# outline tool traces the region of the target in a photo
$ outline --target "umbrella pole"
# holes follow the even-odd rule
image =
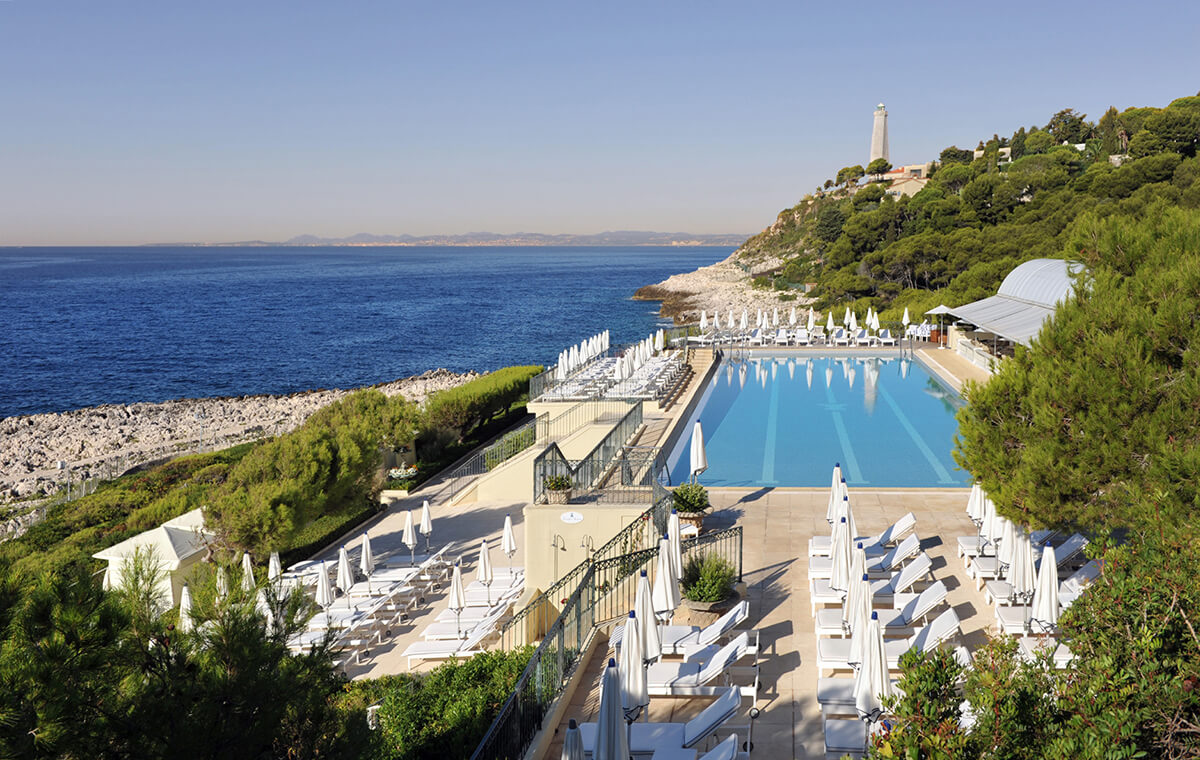
[[[415,566],[415,545],[410,548],[410,567]]]

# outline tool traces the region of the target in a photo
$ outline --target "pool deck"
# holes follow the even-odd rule
[[[829,489],[719,489],[709,490],[716,511],[704,520],[706,529],[740,525],[744,532],[744,573],[751,609],[747,626],[761,630],[763,652],[759,656],[762,681],[757,705],[762,712],[754,725],[754,756],[765,758],[824,758],[823,725],[815,697],[817,684],[816,643],[808,584],[808,538],[830,533],[824,517]],[[949,587],[948,601],[962,621],[962,643],[971,650],[983,643],[994,619],[982,592],[976,591],[956,553],[956,537],[977,532],[964,511],[970,489],[850,489],[851,501],[860,534],[878,532],[910,510],[915,514],[923,549],[932,558],[934,575]],[[584,682],[574,695],[565,717],[585,721],[595,720],[599,705],[599,675],[612,652],[602,645],[587,664]],[[708,701],[702,698],[651,698],[650,715],[653,721],[684,721],[696,714]],[[566,718],[548,752],[541,756],[546,760],[558,760]],[[743,715],[730,723],[746,722]]]

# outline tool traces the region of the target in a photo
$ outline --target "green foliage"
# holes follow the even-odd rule
[[[697,554],[689,557],[683,569],[680,581],[684,597],[695,602],[709,603],[724,601],[732,592],[737,573],[733,566],[723,558],[714,554]]]
[[[892,165],[884,158],[877,158],[869,163],[866,169],[866,174],[877,175],[884,174],[892,169]]]
[[[529,379],[543,371],[541,366],[515,366],[501,369],[483,376],[463,385],[432,394],[426,403],[426,425],[431,428],[455,431],[459,440],[472,432],[475,428],[505,413],[527,395]]]
[[[416,760],[435,757],[452,760],[469,758],[510,693],[533,653],[533,646],[509,652],[485,652],[465,660],[447,662],[424,674],[402,674],[349,685],[342,700],[351,705],[382,703],[377,715],[379,727],[379,745],[372,756],[381,760]]]
[[[518,453],[532,446],[536,441],[536,429],[532,427],[526,427],[519,430],[508,433],[503,436],[491,447],[484,452],[484,466],[490,471]]]
[[[673,508],[681,514],[693,514],[706,512],[710,505],[707,489],[698,483],[685,483],[675,488],[672,493]]]
[[[329,650],[318,646],[311,654],[291,657],[285,643],[287,627],[270,635],[252,605],[229,601],[200,633],[184,634],[147,608],[149,596],[133,588],[121,593],[104,593],[84,568],[73,567],[37,578],[17,597],[0,593],[5,638],[0,648],[0,685],[6,697],[0,702],[0,757],[94,757],[277,758],[360,755],[369,743],[363,710],[339,710],[334,698],[340,691],[340,679],[334,675]]]
[[[969,164],[973,159],[973,152],[969,150],[961,149],[956,146],[950,146],[942,151],[939,155],[939,163],[944,167],[954,164]]]
[[[970,403],[959,414],[958,461],[979,478],[1003,514],[1017,520],[1052,526],[1133,527],[1186,520],[1198,502],[1200,488],[1191,474],[1200,471],[1200,329],[1194,317],[1200,307],[1200,212],[1151,206],[1143,219],[1084,217],[1069,245],[1091,269],[1078,296],[1062,305],[1028,351],[1020,347],[986,386],[968,388]],[[1155,504],[1152,514],[1132,505]]]
[[[1057,143],[1077,144],[1085,141],[1093,129],[1093,125],[1086,121],[1086,114],[1078,114],[1072,109],[1065,109],[1055,114],[1044,128]]]
[[[846,216],[837,205],[827,205],[822,208],[818,216],[814,231],[817,239],[827,242],[832,242],[840,236]]]
[[[967,734],[959,729],[960,682],[964,670],[949,650],[935,650],[928,653],[912,650],[902,655],[900,662],[902,672],[897,691],[884,705],[890,716],[886,722],[889,729],[874,736],[867,755],[872,758],[965,758],[969,755]]]
[[[1051,698],[1057,687],[1052,664],[1047,660],[1030,663],[1025,661],[1018,652],[1016,639],[1001,635],[974,652],[973,668],[967,673],[964,689],[975,723],[971,730],[972,742],[980,754],[999,760],[1020,760],[1030,756],[1031,748],[1043,748],[1054,734],[1061,721],[1061,713]]]
[[[568,475],[554,475],[543,478],[543,485],[546,490],[557,491],[565,491],[573,488],[573,481]]]

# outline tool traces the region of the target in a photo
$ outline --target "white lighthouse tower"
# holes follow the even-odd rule
[[[879,103],[875,109],[869,161],[873,161],[879,158],[889,161],[887,118],[888,114],[883,103]]]

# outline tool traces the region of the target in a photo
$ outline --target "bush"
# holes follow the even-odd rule
[[[673,492],[673,507],[681,514],[696,514],[705,512],[710,506],[707,490],[701,485],[697,483],[689,483],[678,486]]]
[[[563,491],[568,490],[573,487],[573,482],[569,476],[563,475],[555,475],[544,478],[543,483],[545,489],[553,491]]]
[[[504,413],[527,396],[529,379],[543,371],[541,366],[516,366],[501,369],[483,376],[463,385],[432,394],[426,403],[426,428],[438,428],[456,432],[456,439],[461,439],[471,433],[475,428]]]
[[[689,557],[684,567],[681,580],[684,596],[693,602],[719,602],[727,598],[732,593],[736,572],[731,564],[719,556],[706,554]]]

